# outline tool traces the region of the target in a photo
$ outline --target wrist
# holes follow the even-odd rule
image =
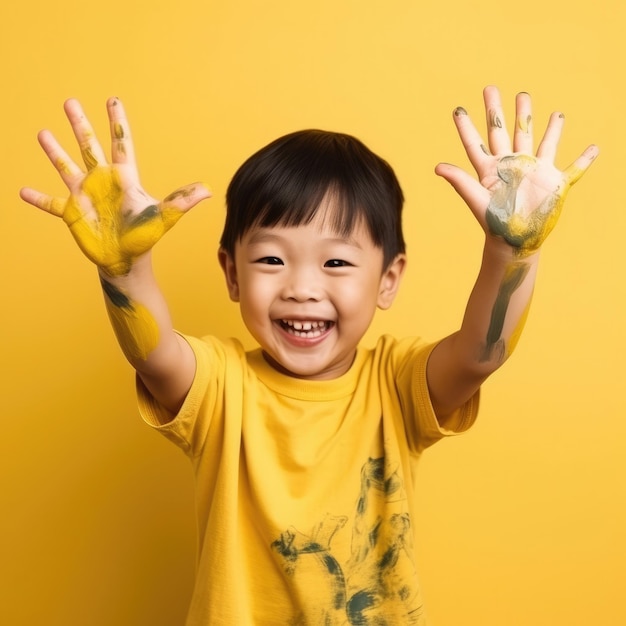
[[[508,264],[514,262],[522,261],[531,263],[538,259],[540,254],[540,248],[531,250],[513,246],[508,243],[502,238],[487,234],[485,238],[483,257],[491,262]]]
[[[152,275],[152,261],[151,250],[145,253],[128,261],[125,265],[125,272],[116,271],[118,266],[97,266],[98,273],[101,279],[111,282],[120,283],[120,284],[139,279],[148,275]]]

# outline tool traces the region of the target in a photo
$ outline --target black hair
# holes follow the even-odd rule
[[[382,249],[384,268],[405,249],[401,221],[403,194],[395,174],[387,162],[375,154],[359,140],[347,134],[317,130],[304,130],[288,134],[275,140],[248,158],[236,172],[228,187],[226,198],[227,214],[220,245],[230,255],[234,254],[235,245],[251,227],[292,226],[309,223],[326,197],[330,195],[333,204],[338,210],[332,212],[333,228],[343,236],[349,235],[359,220],[363,220],[374,244]]]

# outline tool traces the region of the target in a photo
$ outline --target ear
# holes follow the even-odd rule
[[[228,292],[231,300],[235,302],[239,302],[239,286],[237,278],[236,266],[234,258],[223,248],[218,249],[218,260],[223,271],[226,281]]]
[[[383,272],[381,279],[377,305],[381,309],[388,309],[392,304],[398,291],[407,263],[406,255],[402,254],[398,254]]]

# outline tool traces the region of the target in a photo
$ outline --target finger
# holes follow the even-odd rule
[[[490,199],[489,192],[475,179],[461,168],[447,163],[439,163],[435,169],[435,173],[447,180],[466,203],[472,211],[480,223],[484,225],[484,215]]]
[[[58,217],[62,217],[65,209],[66,199],[50,196],[27,187],[20,190],[20,197],[28,203],[42,210]]]
[[[537,150],[537,157],[544,159],[552,163],[555,161],[557,149],[564,123],[564,115],[559,112],[553,112],[550,118],[546,130]]]
[[[208,187],[201,183],[197,182],[180,188],[170,194],[159,204],[162,211],[173,210],[180,212],[186,212],[192,208],[201,201],[205,199],[210,198],[212,194]]]
[[[466,110],[462,107],[457,107],[453,113],[453,118],[460,138],[469,159],[475,169],[481,178],[490,154],[489,150],[485,144],[483,139],[477,130]]]
[[[71,189],[76,181],[82,177],[83,173],[78,166],[59,144],[54,136],[48,130],[43,130],[38,135],[38,140],[42,148],[66,185]]]
[[[503,110],[500,95],[498,89],[493,86],[489,86],[484,89],[483,95],[485,106],[488,134],[489,148],[494,155],[498,155],[509,154],[512,150],[509,136],[505,124]]]
[[[595,160],[599,153],[599,148],[595,145],[590,145],[573,163],[564,170],[565,179],[570,186],[579,180]]]
[[[532,113],[531,99],[529,94],[525,92],[520,92],[516,98],[516,120],[513,141],[513,148],[514,152],[528,154],[532,154],[533,146]]]
[[[130,165],[134,170],[137,180],[138,174],[136,166],[134,147],[131,135],[130,128],[122,102],[117,98],[110,98],[107,102],[107,109],[110,123],[111,139],[111,157],[113,163]]]
[[[86,117],[80,104],[76,99],[70,99],[65,102],[64,108],[71,125],[79,146],[83,160],[87,169],[91,170],[98,166],[106,165],[106,157],[95,135],[93,128]]]

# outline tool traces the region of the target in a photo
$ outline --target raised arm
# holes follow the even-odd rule
[[[533,155],[532,117],[530,95],[518,93],[512,146],[505,124],[499,92],[495,87],[486,87],[484,93],[488,138],[486,145],[466,111],[460,107],[454,111],[454,121],[469,159],[477,174],[478,180],[458,167],[448,164],[439,164],[435,171],[452,185],[467,204],[485,232],[485,242],[481,269],[468,302],[461,328],[443,340],[434,350],[428,363],[428,379],[433,405],[441,421],[474,394],[484,380],[510,356],[522,331],[531,301],[541,246],[557,222],[570,187],[581,177],[597,156],[598,147],[591,145],[564,171],[557,170],[554,163],[564,119],[561,113],[553,113],[537,152]]]
[[[65,110],[79,146],[86,172],[75,163],[48,131],[39,132],[39,142],[69,190],[69,198],[54,197],[25,187],[19,192],[23,200],[64,220],[83,253],[97,266],[107,309],[115,334],[125,355],[156,399],[173,414],[179,408],[192,382],[195,370],[194,356],[186,342],[173,331],[168,308],[152,272],[151,248],[192,206],[211,195],[206,187],[198,182],[179,189],[160,201],[147,194],[141,187],[128,123],[121,101],[112,97],[107,103],[111,134],[111,159],[109,163],[78,101],[72,99],[65,102]]]

